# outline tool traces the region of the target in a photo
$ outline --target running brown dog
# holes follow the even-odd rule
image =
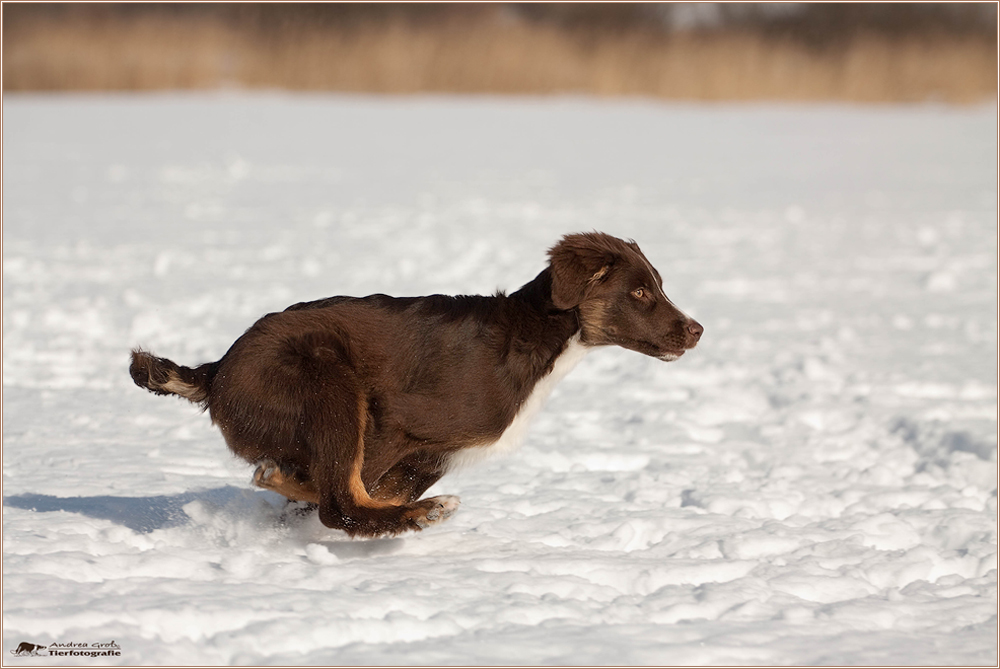
[[[594,346],[616,345],[666,361],[675,360],[698,343],[704,328],[674,306],[663,291],[661,278],[635,243],[597,232],[566,235],[549,252],[549,266],[512,295],[395,297],[378,294],[360,298],[342,296],[296,304],[281,312],[265,315],[240,337],[220,360],[189,369],[135,348],[129,373],[137,385],[158,394],[176,394],[208,409],[233,453],[258,466],[253,482],[290,498],[317,504],[321,523],[366,538],[422,529],[450,517],[460,500],[448,494],[420,500],[421,495],[452,467],[489,453],[510,450],[521,442],[527,424],[557,382]]]

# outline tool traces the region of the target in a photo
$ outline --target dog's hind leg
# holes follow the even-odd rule
[[[311,454],[310,480],[318,492],[319,518],[328,527],[342,529],[353,535],[368,536],[394,535],[409,530],[420,530],[447,519],[458,508],[459,498],[447,495],[416,501],[374,499],[361,479],[365,450],[365,434],[368,422],[368,401],[349,367],[331,361],[324,373],[324,390],[307,403],[303,428]]]
[[[319,505],[319,494],[314,485],[309,481],[301,482],[295,476],[284,473],[279,466],[273,460],[265,460],[260,462],[253,476],[253,482],[256,486],[274,491],[293,501],[304,501]]]

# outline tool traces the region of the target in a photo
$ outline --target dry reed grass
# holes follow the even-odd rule
[[[355,24],[347,30],[326,25],[265,32],[209,16],[193,20],[186,16],[138,15],[67,21],[21,21],[15,30],[3,30],[3,90],[141,90],[234,87],[393,93],[440,92],[521,94],[578,93],[606,96],[634,95],[693,100],[838,100],[871,102],[936,100],[967,103],[997,97],[997,54],[995,41],[944,35],[893,38],[861,34],[834,46],[811,48],[802,43],[738,31],[703,35],[624,31],[599,34],[567,31],[552,25],[482,20],[448,20],[418,24],[396,20]]]

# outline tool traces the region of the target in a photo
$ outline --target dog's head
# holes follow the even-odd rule
[[[664,293],[660,276],[633,241],[624,241],[600,232],[567,235],[549,251],[553,304],[560,309],[578,309],[581,326],[581,342],[587,345],[616,345],[667,361],[675,360],[697,344],[703,332],[702,326],[679,310]]]

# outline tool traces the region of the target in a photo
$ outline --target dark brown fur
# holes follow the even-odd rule
[[[459,500],[447,495],[420,501],[420,495],[446,472],[451,456],[460,449],[483,448],[499,439],[541,379],[548,374],[575,334],[583,346],[617,345],[670,361],[697,344],[703,328],[675,308],[662,292],[661,279],[635,244],[599,233],[568,235],[549,251],[550,263],[537,277],[510,296],[338,297],[293,305],[284,311],[265,315],[238,339],[220,361],[189,369],[136,348],[130,370],[136,384],[158,394],[178,394],[208,409],[233,453],[259,466],[254,478],[256,484],[317,505],[322,523],[361,536],[389,535],[434,524],[450,516]]]

